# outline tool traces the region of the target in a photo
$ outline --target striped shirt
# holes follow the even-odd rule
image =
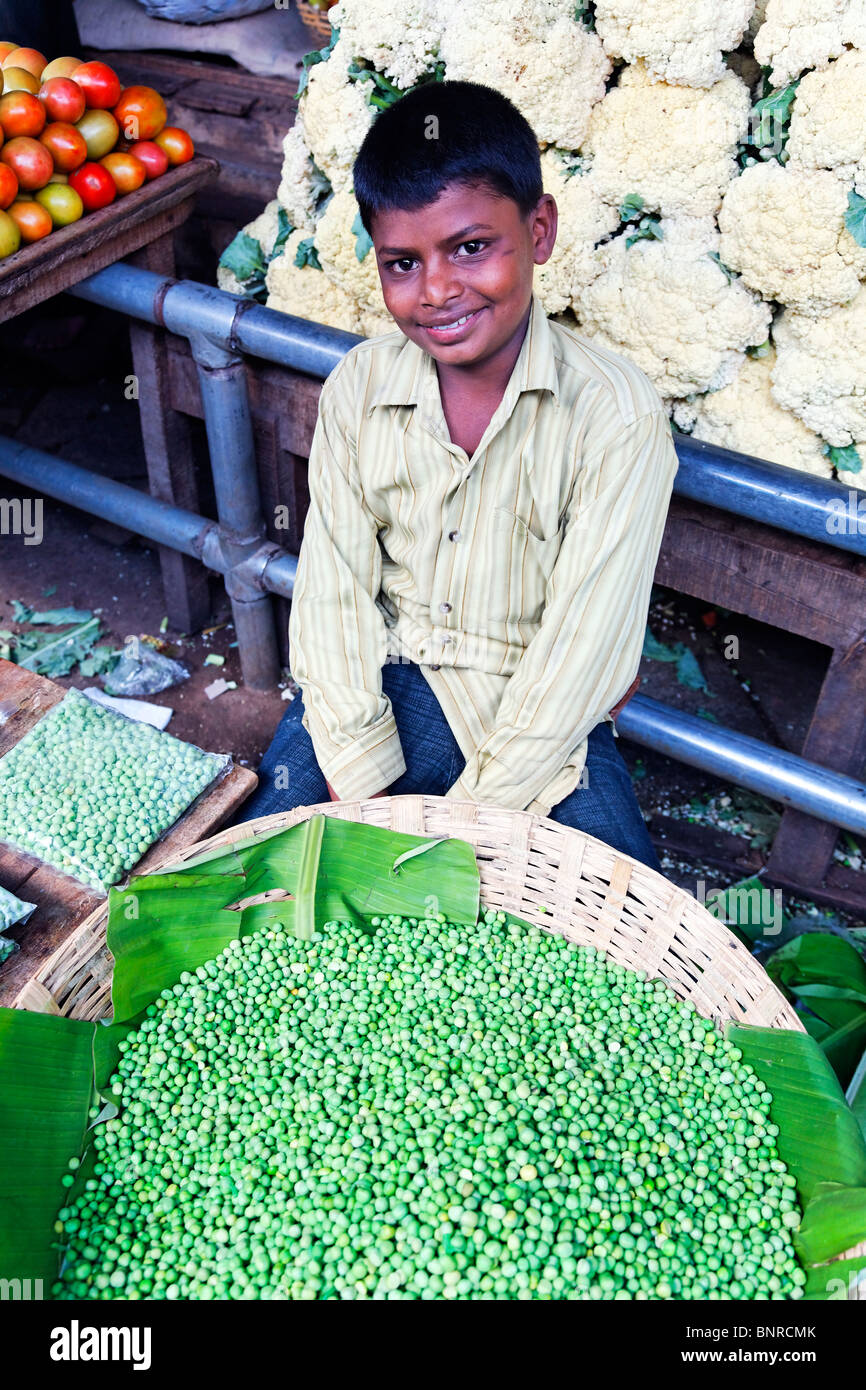
[[[548,814],[581,780],[588,734],[623,696],[638,670],[650,591],[677,463],[668,419],[656,390],[638,367],[548,318],[534,295],[527,331],[505,392],[471,459],[449,439],[434,359],[397,330],[351,348],[323,385],[309,463],[309,501],[289,625],[292,675],[302,690],[308,731],[322,772],[341,799],[357,799],[387,789],[406,769],[390,699],[382,693],[381,670],[386,661],[415,661],[433,690],[467,763],[447,797]]]

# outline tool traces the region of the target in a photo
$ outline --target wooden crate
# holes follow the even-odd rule
[[[188,163],[172,170],[105,208],[85,215],[81,220],[17,252],[0,262],[0,321],[7,320],[48,299],[120,259],[171,233],[190,216],[198,191],[217,175],[217,164],[211,159],[198,155]]]
[[[25,901],[35,903],[37,909],[23,926],[11,928],[8,933],[19,942],[21,949],[0,966],[0,1006],[10,1006],[22,990],[37,975],[48,959],[65,944],[79,926],[105,903],[105,897],[28,855],[0,844],[0,883]],[[202,795],[195,806],[157,843],[148,850],[133,871],[144,874],[219,828],[250,794],[259,781],[253,772],[233,764],[225,777]],[[10,750],[66,693],[64,687],[0,659],[0,709],[5,717],[0,726],[0,757]]]

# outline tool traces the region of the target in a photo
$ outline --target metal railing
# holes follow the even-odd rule
[[[72,295],[164,328],[189,340],[199,379],[219,519],[210,520],[7,438],[0,437],[0,473],[28,488],[125,527],[143,537],[193,557],[223,575],[233,611],[243,678],[252,688],[271,689],[279,673],[278,649],[269,592],[291,598],[298,559],[267,539],[257,477],[244,356],[254,356],[323,379],[359,337],[281,313],[194,282],[176,281],[121,262],[101,271],[69,291]],[[636,695],[617,718],[623,736],[807,813],[855,832],[866,833],[866,785],[767,744]],[[851,490],[840,484],[676,436],[679,467],[674,486],[676,494],[866,557],[866,522],[850,524]]]

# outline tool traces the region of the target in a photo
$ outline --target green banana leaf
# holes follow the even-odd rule
[[[866,1187],[843,1186],[835,1183],[820,1183],[803,1213],[803,1218],[794,1238],[796,1248],[804,1265],[814,1265],[830,1259],[841,1252],[851,1249],[866,1239]]]
[[[804,1287],[804,1298],[810,1300],[846,1300],[853,1292],[855,1286],[864,1277],[862,1271],[866,1270],[866,1255],[846,1260],[839,1260],[815,1266],[807,1270],[807,1281]]]
[[[17,1296],[45,1297],[57,1271],[57,1251],[52,1246],[53,1226],[65,1192],[60,1179],[68,1172],[70,1157],[81,1153],[91,1095],[93,1067],[92,1048],[93,1024],[3,1007],[0,1011],[0,1148],[3,1170],[0,1209],[0,1279],[32,1282],[28,1291]],[[31,1281],[43,1280],[43,1292]]]
[[[850,1082],[866,1043],[866,1011],[848,1023],[821,1038],[821,1046],[842,1085],[846,1085]]]
[[[866,1015],[866,996],[858,991],[827,984],[799,984],[789,986],[789,993],[825,1022],[832,1028],[842,1027],[858,1018]]]
[[[782,986],[817,984],[825,984],[866,992],[866,964],[851,944],[838,936],[823,932],[807,932],[790,940],[769,956],[766,961],[767,972],[774,981]]]
[[[849,1186],[866,1186],[866,1144],[834,1073],[818,1044],[807,1034],[786,1030],[761,1028],[745,1025],[729,1025],[726,1036],[742,1051],[744,1060],[751,1066],[772,1093],[771,1115],[780,1130],[778,1145],[781,1157],[797,1179],[799,1193],[804,1203],[808,1203],[821,1183],[834,1182]]]

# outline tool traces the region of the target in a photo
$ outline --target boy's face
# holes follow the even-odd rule
[[[532,213],[524,217],[515,201],[482,187],[449,184],[435,201],[416,211],[388,210],[377,213],[371,227],[385,303],[403,333],[444,365],[462,367],[481,364],[505,346],[520,328],[531,298],[534,266],[548,261],[556,238],[557,212],[553,197],[545,193]]]

